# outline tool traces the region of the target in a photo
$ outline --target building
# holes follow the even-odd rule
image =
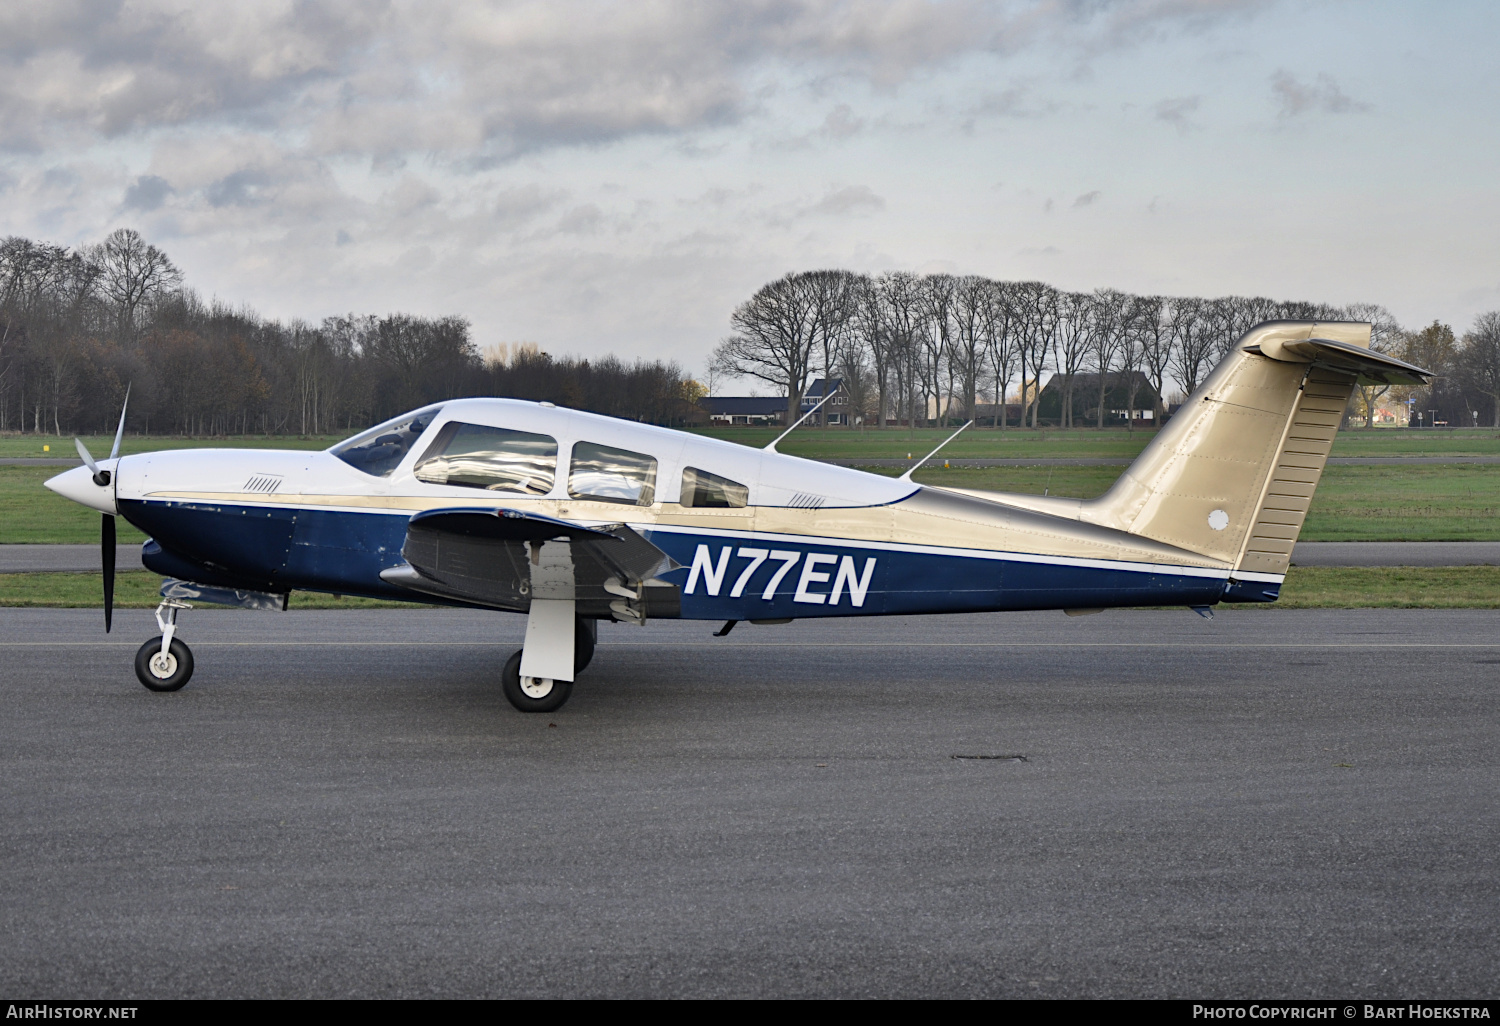
[[[718,425],[755,426],[783,425],[787,422],[786,413],[788,401],[787,397],[708,397],[700,400],[699,405],[707,413],[710,424]],[[819,378],[810,385],[801,401],[801,412],[805,414],[812,410],[826,394],[825,389],[831,386],[832,394],[827,403],[806,421],[805,425],[837,425],[850,423],[850,408],[848,392],[841,377],[829,381]]]
[[[785,423],[788,399],[784,397],[707,397],[699,401],[699,406],[707,412],[710,424],[715,425],[765,426]]]
[[[1123,371],[1109,374],[1106,381],[1104,425],[1123,425],[1133,412],[1135,421],[1154,427],[1154,410],[1158,397],[1149,379],[1143,372],[1135,371],[1128,377]],[[1080,373],[1073,376],[1071,389],[1072,423],[1076,425],[1098,425],[1100,376],[1095,373]],[[1055,373],[1042,390],[1039,402],[1039,416],[1042,421],[1057,424],[1062,423],[1063,401],[1063,377]],[[1134,403],[1131,402],[1130,387],[1134,384]]]
[[[819,378],[814,381],[801,400],[801,409],[804,414],[811,410],[828,394],[825,390],[831,386],[832,390],[831,398],[811,417],[805,423],[809,425],[846,425],[851,423],[851,411],[848,391],[842,378],[828,379]]]

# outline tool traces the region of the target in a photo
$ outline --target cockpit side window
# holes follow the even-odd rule
[[[329,452],[360,471],[379,477],[388,477],[400,463],[418,439],[441,411],[441,407],[431,407],[376,426],[332,447]]]
[[[558,446],[556,440],[549,436],[495,427],[455,422],[445,424],[414,466],[414,477],[426,483],[539,495],[551,492],[555,480]]]
[[[688,467],[683,470],[680,504],[685,507],[704,508],[740,508],[748,505],[748,487],[726,478],[696,468]]]
[[[573,498],[646,506],[653,504],[657,464],[656,459],[647,455],[582,441],[573,446],[569,478],[569,493]]]

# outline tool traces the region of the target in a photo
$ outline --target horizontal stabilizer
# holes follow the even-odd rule
[[[1287,362],[1312,364],[1356,376],[1359,384],[1376,385],[1392,385],[1397,384],[1424,385],[1434,376],[1432,372],[1396,358],[1353,343],[1329,339],[1310,338],[1301,340],[1273,340],[1249,347],[1245,351]]]

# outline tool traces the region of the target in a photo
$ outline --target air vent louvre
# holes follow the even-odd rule
[[[789,505],[793,508],[816,509],[821,507],[827,500],[823,497],[812,493],[798,492],[792,496]]]
[[[270,494],[278,491],[282,482],[282,477],[269,475],[252,475],[243,488],[245,492]]]

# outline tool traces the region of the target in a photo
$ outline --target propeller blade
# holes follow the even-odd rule
[[[103,513],[101,528],[101,548],[103,579],[104,610],[106,633],[110,632],[112,624],[112,613],[116,563],[116,531],[115,516]]]
[[[122,406],[122,411],[113,444],[110,454],[110,458],[113,459],[118,456],[124,430],[130,390],[130,384],[127,384],[127,389]]]
[[[85,464],[93,474],[98,475],[98,468],[94,460],[84,444],[79,438],[75,437],[75,446],[80,456]]]

